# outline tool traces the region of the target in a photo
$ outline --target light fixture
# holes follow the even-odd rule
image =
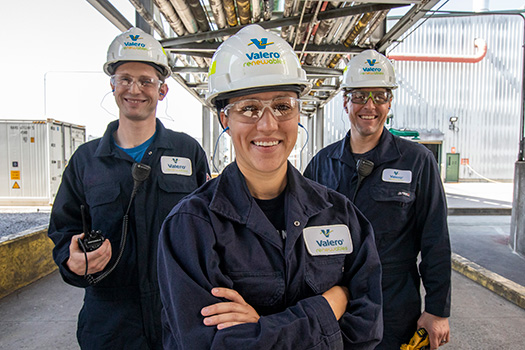
[[[457,116],[453,116],[449,118],[450,126],[449,124],[449,129],[455,131],[459,130],[455,125],[455,124],[458,120],[458,118]]]

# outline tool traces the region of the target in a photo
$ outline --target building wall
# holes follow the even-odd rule
[[[481,38],[487,42],[487,55],[478,63],[457,63],[394,61],[399,88],[394,91],[392,128],[418,130],[423,139],[442,140],[441,167],[444,175],[446,154],[455,149],[464,164],[460,165],[459,180],[512,180],[515,162],[519,151],[519,136],[522,102],[521,94],[522,84],[524,20],[519,15],[498,15],[429,18],[413,32],[400,40],[399,45],[393,45],[387,54],[448,55],[475,55],[474,39]],[[340,94],[325,107],[325,145],[334,141],[349,128],[348,118],[344,115],[344,124],[341,120],[341,98]],[[449,121],[452,116],[459,118],[452,130]],[[332,131],[332,126],[336,126],[337,131]]]

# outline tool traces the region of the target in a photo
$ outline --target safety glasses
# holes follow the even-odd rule
[[[392,91],[374,91],[356,90],[352,90],[348,92],[347,91],[346,95],[351,102],[357,104],[361,104],[363,105],[367,103],[370,98],[371,98],[374,104],[384,104],[389,102],[392,97]]]
[[[300,99],[292,97],[278,97],[271,100],[248,99],[240,100],[225,106],[223,110],[226,116],[241,123],[254,124],[262,117],[265,108],[269,108],[275,119],[279,122],[289,120],[299,115],[301,106]]]
[[[141,77],[136,80],[133,77],[125,75],[112,75],[111,78],[111,82],[114,86],[125,89],[130,89],[134,83],[142,91],[151,90],[155,90],[159,88],[163,83],[162,81],[158,79],[145,77]]]

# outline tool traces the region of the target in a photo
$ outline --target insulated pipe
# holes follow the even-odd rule
[[[366,27],[368,23],[373,17],[374,13],[367,13],[363,14],[360,20],[355,26],[353,30],[343,43],[344,47],[350,47],[353,43],[355,39]],[[329,65],[329,68],[334,68],[340,60],[342,56],[341,54],[337,54],[332,60]]]
[[[474,41],[474,46],[478,49],[476,54],[472,55],[425,55],[395,54],[390,55],[386,56],[390,59],[398,61],[409,61],[432,62],[442,62],[465,63],[477,63],[481,61],[486,55],[487,51],[487,44],[485,40],[477,37]]]
[[[170,26],[178,36],[183,36],[188,34],[181,20],[168,0],[154,0],[154,2],[159,9],[163,14],[170,25]]]
[[[311,32],[311,34],[314,38],[316,34],[319,26],[320,25],[320,21],[317,21],[317,18],[316,21],[317,22],[314,26]],[[329,3],[325,1],[319,3],[321,4],[320,10],[321,12],[325,11]],[[312,22],[313,24],[313,21]]]
[[[130,2],[135,8],[137,12],[152,28],[154,28],[162,39],[166,39],[168,37],[167,36],[162,27],[162,26],[155,21],[152,16],[147,10],[142,3],[138,0],[130,0]]]
[[[269,21],[271,19],[273,11],[274,1],[275,0],[262,0],[263,2],[263,18],[265,21]]]
[[[383,21],[386,17],[386,16],[389,11],[390,10],[385,10],[378,12],[373,19],[370,26],[366,33],[360,37],[358,42],[357,45],[359,46],[363,45],[366,41],[374,32],[377,28]]]
[[[251,0],[252,19],[252,23],[257,23],[260,21],[261,17],[261,11],[260,0]]]
[[[199,1],[200,0],[187,0],[191,11],[199,28],[199,30],[205,32],[210,30],[210,28],[208,20],[204,11]]]
[[[251,19],[250,6],[250,0],[236,0],[237,8],[239,19],[240,24],[243,25],[249,24]]]
[[[210,6],[218,29],[222,29],[226,27],[226,18],[224,12],[224,11],[221,0],[209,0]]]
[[[311,1],[306,0],[306,1],[301,12],[299,23],[297,26],[297,31],[295,35],[295,41],[294,39],[293,49],[295,50],[296,45],[302,42],[303,38],[305,34],[306,28],[308,24],[302,22],[305,13],[310,13],[310,12],[312,5],[315,0],[309,0]]]
[[[294,0],[284,0],[283,17],[284,18],[289,17],[292,15],[293,11]],[[292,26],[286,26],[281,28],[281,37],[286,40],[288,41]]]
[[[197,22],[196,22],[192,13],[185,0],[170,0],[171,3],[179,16],[187,31],[191,34],[196,34],[199,29]]]
[[[355,26],[350,34],[342,44],[346,47],[350,47],[353,43],[357,36],[365,29],[367,25],[373,17],[375,13],[371,12],[372,13],[367,13],[363,14],[359,21]],[[343,56],[343,55],[339,54],[335,54],[328,65],[329,68],[335,68]],[[319,79],[314,83],[314,87],[318,87],[322,85],[325,79]]]
[[[305,38],[303,47],[299,56],[299,60],[301,61],[304,55],[304,53],[313,29],[314,29],[314,27],[313,23],[318,22],[317,17],[321,8],[323,4],[323,2],[318,0],[318,4],[315,11],[314,16],[310,22],[308,30],[308,32]]]
[[[314,35],[313,42],[316,45],[321,45],[322,42],[326,35],[335,23],[335,19],[330,19],[326,20],[323,20],[318,24],[317,29]],[[321,55],[306,54],[308,55],[305,58],[305,63],[308,65],[312,65],[316,59],[321,58],[317,56],[323,56]],[[330,10],[334,8],[332,4],[325,2],[321,11],[325,11],[326,9]]]
[[[238,25],[237,16],[234,1],[232,0],[223,0],[224,9],[226,16],[227,22],[230,27],[234,27]]]

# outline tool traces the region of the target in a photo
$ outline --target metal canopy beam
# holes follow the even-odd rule
[[[212,31],[199,33],[175,38],[166,39],[160,41],[164,48],[169,49],[184,44],[192,43],[210,40],[234,34],[247,25],[233,27]],[[317,17],[318,21],[350,16],[365,13],[381,11],[399,7],[406,6],[406,4],[367,4],[325,11],[318,14]],[[258,24],[265,29],[269,29],[299,24],[301,20],[301,16],[293,16],[291,17],[281,18],[269,21],[259,22]],[[302,18],[302,23],[310,22],[316,14],[305,14]]]
[[[376,50],[380,52],[384,52],[390,45],[398,39],[412,26],[418,21],[425,16],[428,11],[432,9],[433,6],[437,4],[440,0],[428,0],[421,2],[423,3],[414,5],[386,34],[376,45]]]
[[[106,18],[120,30],[125,31],[134,26],[107,0],[87,0],[88,4],[89,3]]]
[[[217,50],[221,43],[217,42],[209,43],[211,42],[204,42],[202,43],[195,43],[183,44],[166,48],[165,46],[165,50],[174,53],[184,54],[193,56],[208,57],[212,57],[213,53]],[[328,45],[323,45],[307,44],[304,50],[295,50],[296,53],[302,53],[300,52],[316,54],[322,53],[323,54],[341,54],[358,53],[362,51],[363,47],[354,46],[346,47],[342,45],[336,45],[332,44]]]
[[[303,66],[303,68],[306,72],[308,76],[313,76],[313,75],[317,76],[332,77],[339,77],[343,75],[343,70],[341,69],[323,67],[307,66]],[[172,67],[172,72],[177,74],[192,73],[207,73],[209,68],[203,67]]]

